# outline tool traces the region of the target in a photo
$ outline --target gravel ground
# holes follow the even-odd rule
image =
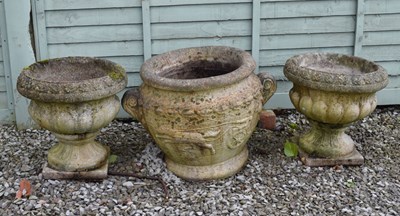
[[[290,137],[307,129],[308,125],[304,117],[291,110],[277,111],[277,131],[257,129],[249,142],[250,155],[248,163],[242,171],[227,179],[207,182],[187,182],[176,177],[166,169],[162,159],[163,155],[140,124],[136,122],[115,121],[102,131],[98,138],[102,142],[110,146],[113,154],[118,156],[117,161],[108,168],[114,171],[136,173],[147,175],[160,175],[167,184],[170,199],[165,199],[163,189],[159,182],[151,180],[112,176],[100,182],[53,180],[42,179],[41,170],[46,160],[47,151],[55,142],[55,138],[48,131],[32,129],[17,131],[14,126],[0,126],[0,215],[400,215],[400,144],[400,106],[379,108],[368,117],[350,127],[348,133],[357,143],[357,148],[365,157],[365,164],[358,167],[335,167],[313,168],[303,166],[297,159],[286,157],[283,153],[283,143]],[[19,187],[19,183],[24,177],[32,183],[32,195],[27,199],[14,199]]]

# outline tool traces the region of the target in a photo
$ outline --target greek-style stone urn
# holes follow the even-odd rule
[[[272,96],[276,89],[275,80],[264,72],[257,77],[253,72],[256,65],[251,55],[244,51],[232,47],[216,46],[204,47],[188,48],[171,51],[154,57],[148,60],[142,65],[140,74],[143,82],[139,89],[133,89],[126,92],[122,100],[123,108],[142,123],[152,136],[165,155],[167,168],[180,177],[189,180],[204,180],[224,178],[232,175],[239,171],[247,160],[248,152],[246,143],[256,126],[262,106]]]
[[[100,129],[112,121],[120,109],[120,101],[115,94],[125,88],[127,84],[127,78],[124,68],[110,61],[86,57],[65,57],[38,62],[24,68],[17,81],[17,88],[20,94],[30,99],[29,113],[38,125],[54,133],[59,142],[48,151],[48,167],[56,171],[47,178],[77,178],[81,177],[88,178],[107,177],[107,162],[110,149],[94,140]],[[92,175],[84,172],[101,169],[100,173]]]
[[[377,102],[376,92],[384,88],[388,83],[388,75],[382,67],[370,61],[358,57],[329,53],[307,53],[309,54],[298,55],[291,58],[286,62],[284,69],[284,74],[289,80],[293,82],[293,87],[289,93],[291,101],[297,110],[307,117],[312,127],[310,131],[299,137],[297,141],[300,148],[300,156],[304,164],[311,166],[338,165],[361,165],[364,161],[362,156],[355,148],[354,141],[345,133],[345,129],[352,123],[365,117],[371,113],[376,108]]]

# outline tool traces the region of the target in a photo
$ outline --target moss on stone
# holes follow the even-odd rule
[[[113,80],[120,80],[125,78],[124,71],[123,73],[124,69],[120,66],[115,66],[117,67],[113,69],[115,70],[111,70],[107,73],[109,77]]]
[[[51,60],[49,59],[45,59],[43,60],[36,62],[42,64],[46,64]]]

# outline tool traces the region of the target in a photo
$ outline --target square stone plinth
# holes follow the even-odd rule
[[[299,148],[299,156],[304,165],[313,167],[320,166],[325,166],[346,165],[353,165],[351,166],[361,165],[364,163],[364,159],[362,155],[356,150],[353,151],[353,153],[344,157],[336,158],[321,158],[313,157],[308,154]]]
[[[80,180],[78,179],[91,180],[101,180],[107,178],[108,168],[108,160],[103,166],[95,170],[88,171],[74,172],[70,172],[58,171],[48,167],[48,166],[47,162],[44,166],[42,173],[44,179],[75,179]]]

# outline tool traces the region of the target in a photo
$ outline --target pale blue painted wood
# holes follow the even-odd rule
[[[400,10],[395,9],[399,4],[389,0],[378,1],[374,0],[365,0],[365,13],[364,22],[360,19],[364,11],[357,11],[357,0],[260,0],[260,7],[251,0],[150,0],[139,1],[119,0],[114,1],[102,0],[52,0],[45,0],[46,20],[49,57],[73,55],[87,55],[110,59],[124,66],[128,72],[129,86],[140,85],[141,81],[139,74],[141,64],[146,57],[179,48],[212,45],[224,45],[237,47],[253,53],[256,58],[260,49],[260,71],[267,70],[278,79],[278,91],[269,103],[273,107],[292,107],[287,95],[292,85],[283,75],[282,69],[286,60],[296,54],[315,51],[353,54],[354,50],[362,47],[362,56],[382,63],[391,75],[398,75],[399,45],[398,32],[392,31],[400,28],[396,21],[400,19]],[[257,19],[254,12],[258,6],[261,19]],[[257,32],[260,32],[259,47],[256,42]],[[393,79],[392,87],[396,87],[397,80]],[[354,40],[361,35],[362,41]],[[379,38],[379,33],[386,35]],[[260,27],[256,28],[258,20]],[[126,114],[120,112],[119,116]],[[143,2],[146,7],[142,8]]]
[[[245,36],[241,37],[237,36],[238,37],[225,37],[195,38],[176,39],[156,40],[152,40],[152,46],[153,54],[159,54],[176,49],[188,47],[206,46],[215,45],[220,45],[231,46],[239,48],[245,50],[252,50],[252,41],[250,36]]]
[[[400,78],[400,74],[395,74],[397,75],[389,75],[390,82],[388,84],[386,88],[388,89],[392,89],[399,88]]]
[[[300,17],[327,16],[353,15],[356,7],[356,2],[351,0],[349,1],[335,1],[331,0],[315,1],[304,0],[302,1],[274,1],[266,2],[261,4],[262,18],[290,18],[288,17],[296,18]]]
[[[4,65],[3,61],[0,61],[0,77],[1,77],[5,76],[5,72]]]
[[[260,49],[265,50],[287,49],[306,48],[332,47],[354,46],[354,32],[349,32],[347,33],[327,33],[305,34],[297,34],[275,35],[266,35],[261,37],[260,44]]]
[[[365,58],[370,59],[374,61],[399,61],[400,59],[400,44],[398,45],[376,46],[365,46],[363,47],[363,51],[361,56]]]
[[[48,49],[47,45],[48,45],[47,37],[46,24],[45,15],[44,4],[44,0],[31,0],[32,6],[33,18],[33,22],[36,24],[32,26],[34,26],[35,30],[34,29],[35,39],[36,59],[39,60],[47,59],[48,57]]]
[[[141,80],[139,72],[135,72],[137,73],[128,73],[128,83],[127,88],[131,87],[138,86],[142,83],[142,80]]]
[[[102,59],[106,59],[114,62],[119,64],[123,66],[127,72],[139,72],[140,70],[140,68],[144,60],[143,56],[113,56],[111,57],[99,57]]]
[[[79,26],[102,25],[136,24],[141,24],[142,20],[141,7],[134,8],[111,8],[94,10],[94,9],[71,10],[59,11],[46,11],[46,27],[56,27]]]
[[[331,48],[326,48],[304,49],[288,49],[284,50],[262,51],[260,53],[260,66],[280,66],[285,64],[286,60],[295,55],[311,52],[330,52],[341,53],[351,55],[353,51],[353,47],[335,47]]]
[[[143,35],[143,41],[144,59],[146,60],[152,57],[152,47],[151,42],[152,38],[151,31],[151,18],[150,5],[149,0],[143,0],[142,3],[142,21],[143,31],[142,29]]]
[[[4,1],[4,6],[5,24],[7,31],[6,35],[8,47],[11,83],[13,87],[13,96],[15,108],[15,117],[18,128],[26,128],[34,126],[33,122],[30,118],[27,109],[29,101],[18,93],[15,87],[16,81],[21,70],[26,66],[32,64],[35,60],[32,48],[30,35],[28,31],[29,27],[30,13],[31,8],[30,1],[22,0],[15,0],[11,1]]]
[[[251,53],[256,63],[256,68],[254,72],[258,74],[259,67],[260,55],[260,27],[261,5],[260,0],[255,0],[253,1],[252,14],[252,42]]]
[[[280,80],[285,80],[286,78],[283,74],[283,66],[260,66],[259,69],[260,72],[267,72],[273,76],[274,76],[275,79]]]
[[[356,23],[354,43],[354,50],[353,55],[357,56],[361,55],[363,43],[364,33],[364,25],[365,5],[365,0],[357,0],[357,6]]]
[[[398,88],[387,88],[382,90],[378,92],[377,93],[378,104],[381,105],[389,105],[400,104],[400,97],[397,96],[400,94],[400,88],[396,87]]]
[[[63,10],[84,9],[89,9],[110,8],[115,8],[136,7],[140,7],[141,5],[141,0],[87,0],[83,0],[85,1],[79,0],[46,0],[45,3],[45,9],[48,10]]]
[[[199,1],[189,0],[151,0],[151,6],[162,6],[181,5],[196,5],[207,4],[211,5],[211,7],[215,5],[215,4],[228,3],[246,3],[254,1],[252,0],[203,0]]]
[[[47,28],[47,39],[49,44],[70,43],[100,42],[126,41],[137,40],[143,40],[142,24],[133,24],[131,25],[115,25],[93,26],[64,27],[51,28]]]
[[[389,75],[399,75],[400,73],[400,61],[376,61],[376,63],[380,65],[386,69]],[[398,87],[400,84],[400,83],[397,83]]]
[[[280,34],[278,35],[289,34],[300,34],[323,33],[351,32],[354,32],[355,26],[355,22],[352,16],[335,16],[331,17],[316,17],[294,18],[268,19],[261,19],[261,34],[263,35]]]
[[[213,37],[217,38],[229,36],[251,36],[251,20],[238,20],[233,21],[221,21],[199,22],[168,23],[156,23],[151,25],[152,39],[165,39],[188,38],[206,38]]]
[[[75,44],[49,44],[48,47],[49,58],[61,57],[78,55],[82,56],[105,57],[110,56],[139,55],[143,55],[143,41],[132,41],[122,42],[118,42],[103,42]]]
[[[6,87],[6,81],[4,76],[0,76],[0,92],[6,92],[7,88]],[[3,63],[1,62],[0,62],[1,65]]]
[[[15,124],[15,116],[13,110],[7,109],[1,109],[0,107],[0,123],[1,125],[10,124]],[[0,105],[2,102],[2,97],[0,92]]]
[[[4,92],[0,92],[0,110],[8,110],[12,111],[12,109],[9,109],[8,106],[8,101],[7,94],[4,90]],[[0,125],[3,124],[3,119],[0,118]]]
[[[152,7],[151,10],[152,14],[151,21],[153,23],[182,22],[206,21],[225,20],[235,20],[252,19],[252,3],[244,3],[242,4],[213,4],[215,5],[203,4],[190,5],[176,6]],[[257,6],[258,10],[260,10],[260,6]]]
[[[399,22],[400,18],[400,11],[399,13],[393,14],[386,14],[366,15],[365,18],[365,23],[364,30],[367,31],[387,31],[400,30],[400,26]]]
[[[2,114],[0,114],[0,122],[3,124],[15,123],[14,106],[13,87],[11,78],[11,74],[9,58],[9,49],[8,44],[7,31],[5,19],[5,15],[4,2],[0,0],[0,60],[0,107]]]
[[[377,32],[365,32],[364,35],[364,45],[396,45],[400,44],[400,31],[379,31]]]
[[[393,13],[398,14],[400,10],[400,1],[398,0],[365,0],[366,12],[366,14],[388,14]]]

